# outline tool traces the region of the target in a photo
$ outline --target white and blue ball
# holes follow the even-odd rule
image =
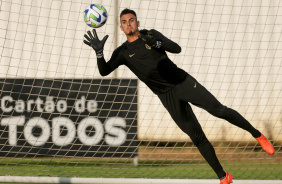
[[[84,20],[87,25],[93,28],[98,28],[102,26],[106,23],[107,19],[107,12],[105,8],[101,5],[97,4],[91,4],[85,9],[84,14]]]

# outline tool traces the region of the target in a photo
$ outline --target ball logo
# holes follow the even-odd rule
[[[90,18],[94,19],[95,21],[100,22],[101,20],[101,16],[102,15],[98,14],[99,18],[98,18],[94,15],[91,13],[90,16]]]

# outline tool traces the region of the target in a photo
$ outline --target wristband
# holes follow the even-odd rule
[[[96,54],[97,58],[102,58],[103,56],[103,50],[99,50],[101,51],[97,51]]]

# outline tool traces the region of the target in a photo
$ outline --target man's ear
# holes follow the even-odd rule
[[[140,21],[137,21],[137,27],[140,27]]]

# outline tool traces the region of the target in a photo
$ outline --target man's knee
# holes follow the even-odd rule
[[[228,114],[229,108],[226,106],[222,105],[220,106],[215,108],[209,111],[210,113],[216,117],[225,119]]]
[[[200,147],[201,147],[201,145],[205,144],[206,141],[208,141],[203,131],[199,131],[201,132],[196,133],[198,132],[194,132],[191,134],[189,136],[194,144],[195,146]]]

